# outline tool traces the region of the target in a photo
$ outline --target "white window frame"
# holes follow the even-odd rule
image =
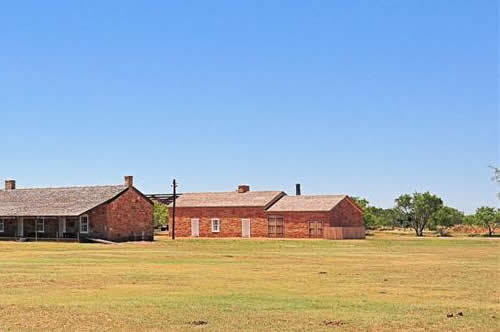
[[[6,232],[5,231],[5,221],[4,219],[0,219],[0,233]]]
[[[45,221],[42,217],[42,219],[36,219],[36,232],[39,233],[45,233]],[[43,229],[39,230],[39,225],[41,221],[42,228]]]
[[[220,229],[221,223],[219,218],[212,218],[211,221],[211,225],[212,233],[220,233]],[[214,227],[215,223],[217,226],[218,227]]]
[[[89,232],[90,226],[89,217],[86,213],[85,215],[81,215],[79,219],[79,232],[83,234],[88,234]],[[82,219],[85,218],[86,218],[86,231],[82,231]]]

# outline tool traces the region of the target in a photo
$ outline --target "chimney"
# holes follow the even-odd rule
[[[5,190],[12,190],[16,189],[16,181],[14,180],[5,180]]]
[[[300,196],[301,194],[301,186],[300,184],[296,184],[296,196]]]
[[[126,176],[124,177],[125,183],[125,185],[128,187],[132,187],[133,185],[133,176]]]
[[[239,185],[238,188],[238,193],[245,193],[250,191],[250,186],[248,185]]]

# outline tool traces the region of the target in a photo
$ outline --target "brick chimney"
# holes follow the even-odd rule
[[[5,180],[5,190],[12,190],[16,189],[16,181],[14,180]]]
[[[128,187],[132,187],[133,185],[133,176],[124,176],[125,185]]]
[[[248,185],[239,185],[238,188],[238,193],[245,193],[250,191],[250,186]]]

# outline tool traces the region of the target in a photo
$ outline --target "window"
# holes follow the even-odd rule
[[[44,228],[45,224],[44,219],[37,219],[36,222],[36,229],[38,233],[44,233]]]
[[[323,225],[321,221],[312,221],[310,222],[309,223],[309,237],[314,238],[320,238],[322,237],[323,229]]]
[[[4,220],[0,219],[0,232],[4,232],[5,230],[5,224]]]
[[[220,221],[221,220],[213,218],[215,219],[210,220],[212,221],[212,232],[215,233],[219,233],[220,231]]]
[[[89,219],[87,215],[82,215],[80,218],[80,233],[88,233],[89,231]]]
[[[268,218],[268,236],[271,237],[283,237],[284,235],[284,224],[283,217],[274,217],[274,216]]]

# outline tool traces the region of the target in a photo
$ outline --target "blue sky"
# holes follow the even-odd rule
[[[231,191],[240,183],[249,183],[253,190],[278,189],[293,194],[295,182],[301,182],[305,194],[346,193],[365,197],[376,206],[392,207],[394,198],[401,193],[429,190],[441,196],[448,204],[470,213],[479,205],[498,205],[489,164],[499,164],[498,1],[185,1],[13,1],[0,4],[0,122],[2,127],[0,177],[17,179],[19,187],[122,183],[122,175],[134,174],[137,187],[147,193],[171,191],[170,182],[175,175],[182,191]]]

